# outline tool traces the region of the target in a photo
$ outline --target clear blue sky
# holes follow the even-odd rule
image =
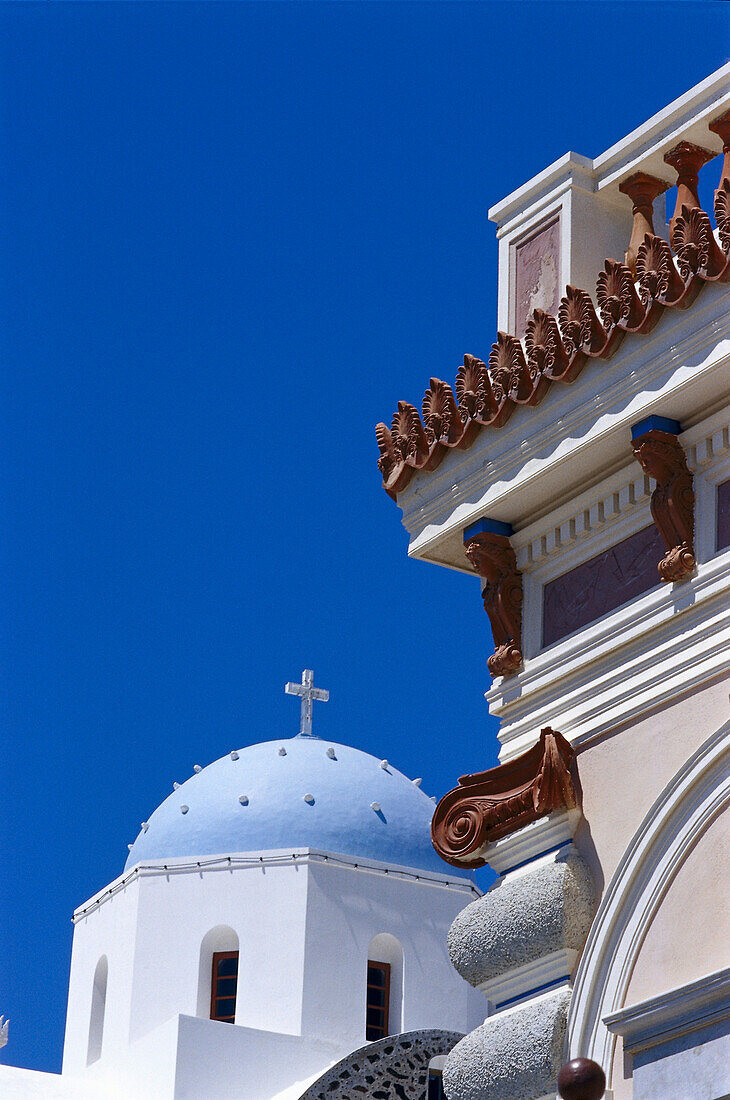
[[[725,61],[730,51],[730,10],[724,3],[6,4],[0,7],[0,203],[3,381],[0,399],[0,498],[3,623],[0,1011],[13,1018],[5,1062],[59,1069],[74,908],[119,873],[139,824],[191,769],[241,745],[298,732],[298,703],[283,694],[283,684],[309,666],[332,700],[314,714],[319,734],[382,754],[439,796],[463,773],[495,763],[497,743],[484,701],[489,635],[476,581],[408,559],[399,509],[380,489],[373,424],[391,416],[398,397],[419,403],[431,374],[451,380],[465,350],[486,357],[495,332],[496,246],[486,208],[569,149],[594,156]]]

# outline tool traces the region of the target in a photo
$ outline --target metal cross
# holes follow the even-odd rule
[[[302,680],[301,684],[289,682],[285,684],[285,693],[294,695],[301,696],[301,718],[299,736],[312,736],[312,720],[313,700],[324,701],[329,701],[329,691],[313,687],[313,671],[305,669],[302,674]]]

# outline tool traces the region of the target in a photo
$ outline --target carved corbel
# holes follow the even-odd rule
[[[693,477],[687,465],[685,453],[674,432],[651,427],[641,432],[642,424],[633,439],[634,455],[644,471],[657,482],[651,498],[651,514],[668,551],[657,567],[663,582],[676,582],[690,575],[695,568],[694,533],[694,504]]]
[[[574,750],[561,733],[546,727],[533,747],[513,760],[484,772],[460,777],[458,787],[447,793],[437,805],[432,822],[432,843],[441,857],[454,866],[474,868],[485,865],[484,850],[487,845],[554,811],[574,809],[580,805],[578,790],[572,773]]]
[[[625,263],[635,277],[639,248],[647,234],[654,236],[653,217],[653,203],[658,196],[667,190],[669,185],[665,181],[642,172],[637,172],[619,185],[619,191],[628,196],[633,204],[633,224],[631,237],[625,256]]]
[[[522,619],[522,576],[517,567],[515,554],[506,535],[487,530],[470,533],[471,529],[467,529],[464,546],[466,555],[473,568],[486,582],[482,592],[484,606],[490,621],[496,651],[488,658],[487,667],[492,676],[509,676],[518,671],[523,662],[521,633]]]

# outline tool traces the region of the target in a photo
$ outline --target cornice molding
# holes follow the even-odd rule
[[[620,1010],[605,1017],[603,1021],[610,1032],[623,1037],[624,1052],[632,1054],[707,1026],[730,1017],[730,968],[725,968],[688,984]]]
[[[620,520],[641,508],[646,508],[648,521],[648,507],[652,491],[648,474],[633,474],[633,466],[627,466],[570,502],[515,534],[511,540],[516,552],[518,569],[524,573],[533,571],[548,560],[564,554],[600,531],[607,531]],[[727,423],[727,412],[722,410],[682,433],[679,438],[686,454],[688,469],[694,473],[703,473],[730,455],[730,428]],[[594,552],[591,547],[585,552],[589,556]]]
[[[575,388],[558,395],[550,410],[535,410],[530,431],[523,420],[505,429],[497,448],[489,448],[479,439],[472,452],[433,474],[427,483],[414,483],[399,502],[403,510],[403,523],[412,535],[408,553],[419,558],[433,556],[436,545],[484,513],[515,521],[518,532],[524,522],[512,498],[551,472],[564,466],[566,458],[587,458],[598,442],[616,433],[628,433],[633,422],[665,403],[680,404],[697,389],[701,409],[712,392],[719,396],[727,387],[726,377],[730,363],[730,315],[727,308],[727,293],[707,297],[701,315],[696,310],[691,314],[696,327],[686,332],[687,314],[676,318],[685,335],[664,330],[661,347],[642,345],[621,360],[621,374],[604,372],[601,393],[579,380]],[[548,499],[557,506],[575,494],[575,485],[563,485],[562,493],[552,490]],[[604,464],[594,471],[595,460],[584,467],[593,479],[607,474]],[[616,459],[625,450],[623,441],[614,448]]]
[[[401,401],[389,427],[381,422],[376,429],[384,488],[396,500],[416,471],[434,471],[451,448],[470,446],[479,430],[500,425],[517,405],[538,405],[554,383],[572,382],[590,359],[610,359],[626,335],[645,335],[653,329],[664,310],[686,310],[706,283],[730,282],[730,176],[724,163],[714,205],[719,244],[706,213],[700,208],[696,190],[698,166],[712,155],[685,141],[668,151],[663,159],[677,171],[678,205],[671,226],[671,244],[648,232],[638,247],[636,263],[637,282],[628,266],[607,258],[596,282],[595,301],[582,289],[568,285],[555,318],[535,309],[528,320],[524,345],[515,335],[500,332],[489,353],[489,367],[469,355],[463,364],[480,363],[470,394],[474,411],[463,400],[458,404],[449,383],[433,378],[423,402],[425,427],[414,406]],[[444,408],[448,408],[448,433],[443,432]],[[729,121],[720,136],[724,139],[730,131]],[[438,391],[437,409],[433,404],[433,389]],[[488,417],[476,410],[489,408]]]
[[[554,720],[574,747],[582,747],[615,728],[727,674],[730,670],[730,549],[699,565],[696,573],[676,592],[664,585],[635,600],[528,661],[523,672],[512,681],[497,681],[485,695],[491,713],[500,718],[501,760],[510,760],[533,742],[535,724]],[[682,614],[682,630],[678,630],[677,614]]]
[[[564,982],[566,989],[578,956],[578,950],[561,949],[481,983],[477,987],[487,998],[494,1008],[495,1013],[518,999],[527,998],[548,986],[556,986],[560,982]]]
[[[130,871],[118,877],[73,912],[72,919],[73,924],[98,911],[101,906],[128,887],[147,877],[169,877],[193,872],[197,876],[207,873],[229,873],[235,870],[261,870],[266,868],[325,864],[336,869],[345,869],[368,873],[439,888],[453,889],[470,894],[474,898],[482,897],[482,891],[466,879],[455,880],[432,872],[377,862],[309,848],[274,850],[253,854],[205,856],[199,860],[184,857],[135,865]]]

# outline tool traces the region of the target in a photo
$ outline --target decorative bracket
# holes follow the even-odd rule
[[[464,547],[467,558],[477,573],[487,581],[481,593],[490,622],[496,651],[488,658],[487,667],[492,676],[509,676],[517,672],[523,662],[521,633],[523,592],[521,574],[517,568],[515,553],[508,539],[513,530],[510,525],[486,519],[482,519],[464,530]]]
[[[656,566],[663,582],[676,582],[690,575],[696,566],[694,546],[694,504],[693,477],[687,465],[685,453],[677,438],[681,426],[675,421],[652,415],[632,428],[632,442],[634,454],[644,471],[657,482],[651,498],[651,511],[654,522],[667,548],[667,554]]]
[[[458,787],[447,793],[437,805],[432,822],[432,842],[439,855],[453,866],[474,868],[485,865],[484,850],[487,845],[556,810],[577,808],[580,804],[571,769],[575,753],[568,741],[558,732],[546,727],[533,747],[513,760],[484,772],[460,777]]]

